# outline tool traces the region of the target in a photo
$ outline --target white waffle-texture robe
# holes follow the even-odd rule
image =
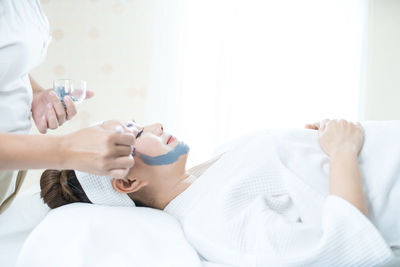
[[[351,204],[338,196],[329,195],[329,159],[319,147],[317,131],[305,129],[261,132],[240,139],[228,146],[225,153],[210,167],[187,189],[168,204],[165,211],[178,219],[188,240],[198,252],[206,266],[378,266],[393,259],[395,249],[400,247],[400,172],[400,122],[368,122],[363,124],[365,131],[365,142],[359,160],[369,212],[367,217]]]

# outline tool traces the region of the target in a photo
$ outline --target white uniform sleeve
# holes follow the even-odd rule
[[[361,212],[348,202],[337,196],[329,195],[326,200],[320,225],[310,225],[300,222],[290,222],[280,215],[273,211],[266,204],[260,213],[256,215],[258,222],[262,216],[263,226],[253,221],[257,225],[258,231],[257,245],[258,255],[262,255],[258,260],[259,263],[270,263],[276,266],[379,266],[391,260],[393,256],[392,252],[375,227]]]

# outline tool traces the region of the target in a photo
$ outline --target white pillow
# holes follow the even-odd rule
[[[23,244],[30,233],[40,222],[46,215],[48,211],[48,207],[45,205],[40,197],[40,188],[35,186],[21,191],[16,197],[10,207],[3,212],[0,216],[0,267],[15,267],[16,261]]]
[[[51,211],[46,217],[33,231],[25,242],[18,259],[17,266],[42,267],[66,266],[70,267],[79,266],[138,266],[142,267],[151,266],[170,266],[176,267],[201,266],[201,262],[196,252],[186,240],[179,224],[173,217],[161,211],[149,208],[111,207],[80,203],[67,205]]]

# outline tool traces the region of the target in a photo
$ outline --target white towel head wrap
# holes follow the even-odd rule
[[[86,195],[90,201],[94,204],[109,206],[135,206],[134,202],[127,194],[121,193],[115,190],[112,185],[112,177],[96,175],[94,174],[86,173],[75,170],[76,176]],[[121,126],[117,126],[115,130],[120,133],[124,132]],[[100,121],[92,124],[90,126],[100,125],[104,123],[104,121]],[[129,126],[127,123],[127,127],[134,127],[136,128],[136,124]]]
[[[110,206],[135,206],[134,202],[127,194],[121,193],[115,190],[112,185],[112,177],[104,176],[81,172],[79,171],[75,171],[76,176],[86,195],[90,201],[94,204]]]

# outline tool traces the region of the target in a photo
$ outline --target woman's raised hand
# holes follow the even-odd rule
[[[332,120],[326,119],[320,122],[312,124],[308,124],[304,127],[311,129],[318,130],[319,135],[318,140],[321,147],[324,152],[330,157],[339,151],[342,152],[344,151],[354,153],[358,155],[362,147],[364,139],[363,134],[363,130],[360,123],[355,123],[349,122],[345,120]]]
[[[59,99],[56,94],[51,88],[47,90],[41,90],[33,93],[33,99],[31,109],[32,113],[32,117],[39,131],[39,132],[43,134],[47,132],[47,129],[56,129],[67,121],[71,119],[77,114],[77,110],[75,105],[72,100],[69,96],[65,96],[64,99],[65,107]],[[85,99],[92,98],[95,94],[91,91],[87,91]]]
[[[117,121],[107,121],[101,124],[86,128],[63,137],[60,148],[60,154],[65,164],[62,169],[73,169],[100,175],[110,176],[114,178],[124,178],[128,174],[129,170],[134,164],[134,160],[131,154],[134,146],[136,133],[132,129],[128,129],[125,125]],[[122,131],[117,130],[122,128]]]

